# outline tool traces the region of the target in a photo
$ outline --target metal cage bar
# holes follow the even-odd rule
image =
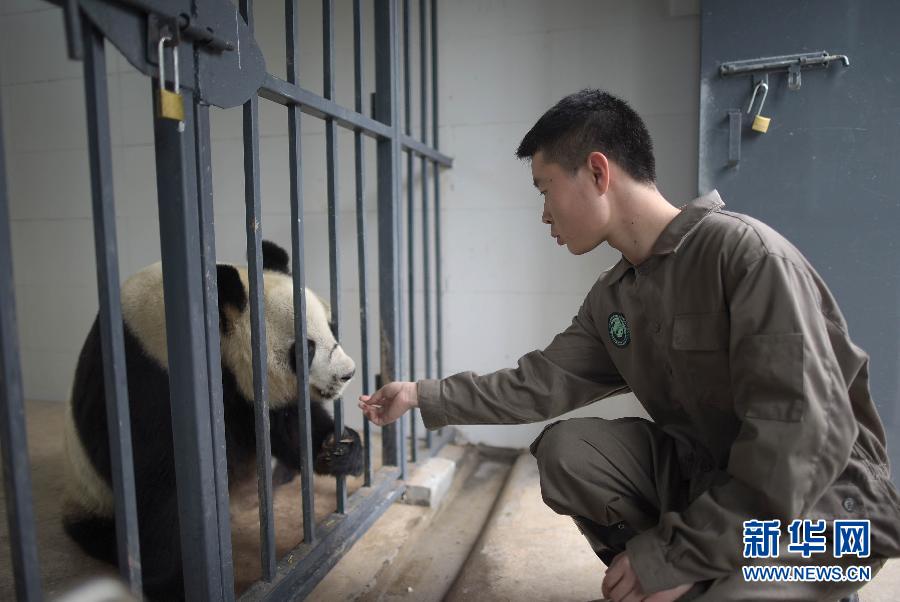
[[[35,532],[35,522],[26,429],[22,378],[18,352],[12,255],[2,119],[0,119],[0,386],[0,447],[2,451],[6,514],[17,600],[38,601],[42,599],[39,565]]]
[[[260,183],[259,172],[259,136],[258,97],[254,95],[243,106],[244,169],[247,247],[254,398],[257,472],[259,504],[262,573],[264,579],[271,580],[275,576],[276,558],[273,507],[270,425],[267,378],[267,342],[264,323]],[[254,28],[252,0],[240,0],[240,11],[252,32]]]
[[[414,381],[416,373],[415,283],[414,209],[415,205],[414,182],[414,168],[413,153],[407,150],[406,159],[407,226],[405,232],[407,239],[407,296],[409,355],[409,371],[407,380]],[[412,119],[410,47],[410,20],[411,4],[410,0],[404,0],[403,7],[403,68],[405,123],[405,132],[408,137],[412,137]],[[416,408],[409,413],[410,435],[410,458],[412,462],[417,462],[416,427]]]
[[[401,368],[400,311],[401,302],[399,270],[400,266],[399,253],[400,215],[397,201],[400,197],[400,138],[398,96],[398,79],[397,0],[376,0],[375,22],[376,72],[375,117],[392,128],[393,136],[379,139],[377,143],[378,199],[379,293],[382,340],[381,350],[381,379],[383,384],[399,378]],[[401,467],[401,478],[405,478],[405,456],[403,452],[403,420],[382,427],[383,464]]]
[[[430,290],[431,284],[430,248],[428,198],[428,159],[422,155],[421,163],[422,226],[423,272],[424,336],[425,358],[425,378],[432,378],[432,327]],[[420,0],[419,4],[420,42],[420,80],[421,141],[427,145],[428,135],[428,82],[427,53],[426,0]],[[430,449],[432,445],[430,433],[426,437],[426,444]]]
[[[365,199],[365,183],[364,178],[365,170],[362,134],[357,128],[354,132],[354,143],[358,262],[358,277],[360,296],[360,323],[362,360],[362,375],[363,391],[368,391],[372,384],[370,378],[368,326],[368,279],[366,259],[367,237]],[[363,70],[362,0],[353,0],[354,65],[355,112],[362,113]],[[373,484],[373,467],[371,443],[371,424],[367,417],[363,414],[364,472],[364,484],[367,488]]]
[[[434,220],[435,240],[436,322],[436,348],[437,378],[443,378],[443,339],[442,316],[442,283],[440,189],[440,165],[449,166],[446,162],[434,161]],[[432,137],[434,150],[439,147],[438,96],[438,67],[437,0],[431,0],[431,19],[432,69]]]
[[[293,103],[288,105],[289,150],[292,262],[292,272],[294,297],[295,341],[306,342],[307,337],[305,280],[302,170],[301,128],[300,107]],[[297,366],[300,440],[302,515],[303,517],[303,542],[310,545],[316,538],[313,481],[313,459],[309,383],[308,349],[305,343],[295,345],[295,365]],[[298,0],[285,0],[287,75],[291,84],[295,84],[299,79],[300,52],[297,20],[299,15]]]
[[[82,22],[85,96],[90,163],[95,251],[99,305],[99,322],[103,363],[106,416],[110,450],[110,469],[115,497],[115,519],[119,569],[121,576],[135,594],[141,594],[141,566],[131,431],[118,265],[109,113],[104,42],[103,34],[86,19]]]
[[[209,394],[215,485],[217,505],[222,588],[225,602],[234,601],[234,583],[227,464],[221,361],[217,280],[212,179],[211,169],[197,169],[197,188],[200,225],[201,259],[203,270],[203,286],[207,335],[206,358],[209,381]],[[211,166],[209,107],[194,99],[195,113],[196,161],[199,166]]]
[[[340,340],[340,250],[338,246],[339,229],[338,192],[338,151],[337,128],[333,118],[328,117],[325,121],[327,199],[328,205],[329,256],[331,318],[332,331],[336,339]],[[333,0],[323,0],[324,91],[326,99],[333,100],[335,92],[334,63],[334,11]],[[333,401],[334,427],[334,437],[336,442],[341,441],[344,429],[344,416],[343,399],[339,397]],[[337,513],[345,513],[347,499],[346,478],[339,475],[336,479],[336,491]]]
[[[154,119],[156,165],[164,296],[167,333],[180,333],[167,339],[178,511],[186,599],[202,600],[223,598],[218,527],[219,520],[214,477],[214,454],[212,448],[208,374],[207,370],[203,296],[200,257],[198,204],[196,194],[193,129],[194,125],[193,103],[184,103],[186,133],[179,132],[177,122],[159,117]],[[187,52],[182,61],[192,71],[193,57]],[[159,93],[159,81],[154,78],[152,88],[155,99]]]

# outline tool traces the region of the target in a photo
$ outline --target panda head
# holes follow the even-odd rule
[[[276,409],[297,400],[297,386],[293,294],[293,282],[289,268],[289,258],[286,251],[273,243],[263,241],[263,295],[267,349],[268,399],[271,408]],[[246,399],[253,400],[251,328],[249,293],[250,289],[247,268],[220,263],[217,268],[222,358],[224,366],[232,372],[241,393]],[[307,287],[305,291],[307,322],[307,359],[311,399],[318,401],[333,400],[341,395],[355,372],[355,363],[345,352],[334,336],[329,305]]]

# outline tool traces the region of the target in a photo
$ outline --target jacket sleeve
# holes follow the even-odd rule
[[[843,376],[829,338],[829,324],[820,307],[820,294],[809,268],[781,256],[766,254],[743,270],[730,296],[730,367],[735,409],[742,424],[731,449],[726,471],[718,472],[712,486],[681,512],[663,513],[657,526],[641,533],[626,544],[630,560],[644,589],[648,593],[732,573],[751,561],[743,560],[743,520],[780,518],[783,529],[794,519],[804,516],[846,466],[858,431]]]
[[[453,424],[512,424],[536,422],[552,418],[596,400],[629,390],[613,363],[599,337],[592,317],[590,293],[568,328],[556,336],[543,351],[535,350],[521,357],[516,368],[510,368],[483,375],[472,372],[462,372],[440,380],[430,379],[417,381],[417,396],[424,424],[430,430]]]

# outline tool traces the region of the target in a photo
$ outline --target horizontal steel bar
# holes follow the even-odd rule
[[[268,74],[258,94],[263,98],[283,105],[297,104],[301,107],[301,111],[312,116],[324,119],[329,117],[333,118],[335,123],[347,129],[359,131],[373,138],[389,138],[393,136],[394,129],[390,126],[344,107],[315,93]],[[445,167],[451,167],[454,159],[409,136],[401,136],[401,146]]]
[[[373,486],[359,489],[349,497],[346,514],[333,513],[324,520],[319,528],[319,541],[312,545],[303,543],[287,554],[284,560],[279,563],[275,579],[270,583],[258,582],[241,597],[241,601],[302,599],[307,596],[343,555],[368,529],[403,493],[406,487],[402,481],[398,481],[399,471],[396,467],[383,467],[376,474]]]
[[[374,138],[379,137],[389,138],[392,134],[392,128],[378,121],[344,107],[334,102],[299,86],[291,84],[281,79],[269,74],[264,81],[259,93],[262,98],[285,105],[295,103],[300,105],[304,113],[321,118],[332,117],[338,125],[350,129],[359,129],[363,133]]]
[[[828,66],[831,62],[839,60],[843,62],[845,66],[849,66],[849,58],[845,55],[832,55],[826,51],[764,57],[723,63],[720,67],[720,74],[724,76],[763,71],[770,71],[787,70],[794,65],[802,68],[823,68]]]
[[[452,158],[442,153],[414,138],[406,136],[401,136],[401,146],[414,152],[420,156],[435,162],[444,167],[452,167],[453,162]]]

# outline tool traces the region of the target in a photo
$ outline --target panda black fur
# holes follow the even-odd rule
[[[150,596],[168,599],[184,597],[177,506],[161,265],[157,263],[135,274],[122,285],[122,307],[141,556],[144,590]],[[95,320],[80,354],[66,421],[67,480],[63,505],[63,523],[67,532],[90,555],[116,563],[116,539],[99,322]],[[272,458],[279,460],[278,475],[292,477],[301,467],[293,316],[293,288],[287,252],[272,243],[263,242],[263,275]],[[217,267],[219,302],[223,402],[229,484],[254,473],[255,441],[247,268],[221,263]],[[321,402],[339,397],[356,368],[337,342],[330,326],[330,308],[308,288],[306,292],[312,438],[315,473],[336,475],[361,474],[363,466],[363,450],[357,432],[347,428],[341,440],[335,441],[333,420]]]

